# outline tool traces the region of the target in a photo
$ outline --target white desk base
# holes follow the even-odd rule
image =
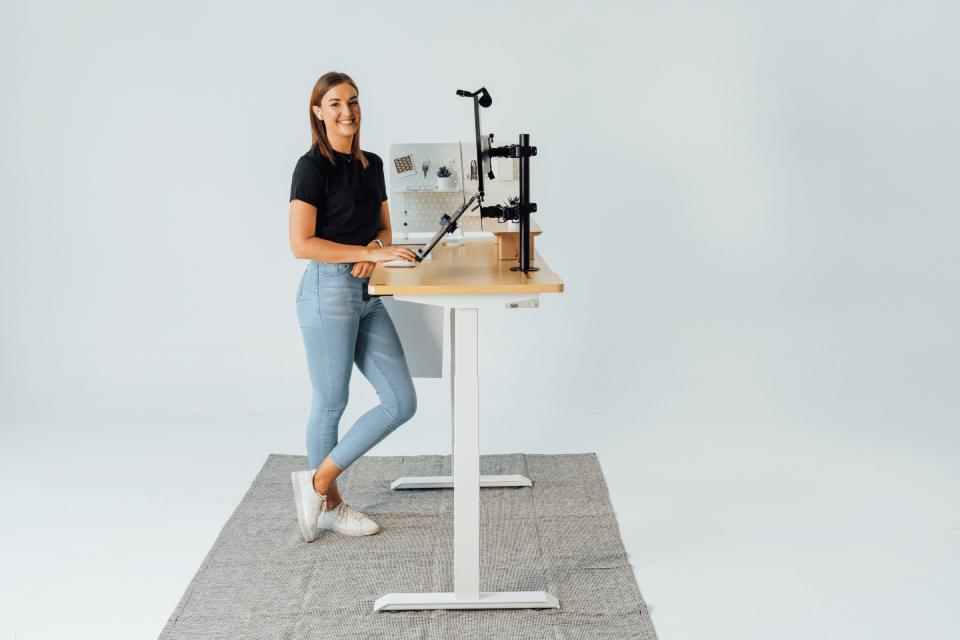
[[[560,608],[558,599],[545,591],[511,592],[480,592],[480,487],[485,486],[532,486],[532,482],[523,476],[480,476],[479,428],[478,333],[478,308],[530,299],[530,294],[474,294],[470,295],[395,295],[395,299],[451,307],[451,342],[452,460],[452,476],[400,478],[392,483],[391,489],[412,488],[454,487],[454,591],[441,593],[390,593],[375,601],[374,611],[426,610],[431,609],[473,609]]]
[[[374,611],[384,611],[448,609],[505,609],[532,608],[536,609],[559,608],[559,603],[556,597],[544,591],[527,591],[525,592],[480,592],[478,599],[458,599],[453,592],[437,593],[396,593],[388,594],[375,601]]]
[[[454,488],[454,476],[434,476],[432,477],[402,477],[394,481],[391,485],[391,490],[408,489],[445,488]],[[480,487],[513,487],[532,486],[532,481],[521,475],[480,475]]]

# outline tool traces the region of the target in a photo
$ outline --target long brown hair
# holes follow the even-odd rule
[[[348,83],[359,93],[356,83],[346,74],[338,72],[328,72],[319,78],[312,91],[310,102],[310,123],[312,135],[312,144],[311,148],[319,150],[330,162],[335,164],[332,147],[327,137],[324,123],[318,119],[313,111],[314,106],[321,107],[321,101],[324,95],[334,86],[344,83]],[[369,163],[360,149],[359,136],[360,121],[358,122],[356,131],[353,136],[351,153],[352,157],[360,160],[364,170],[368,167]],[[360,113],[358,105],[356,113]]]

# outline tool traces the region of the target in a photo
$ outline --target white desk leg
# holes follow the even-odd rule
[[[456,373],[457,369],[457,311],[461,312],[471,310],[476,313],[478,309],[460,308],[453,307],[451,311],[450,322],[451,348],[451,451],[455,451],[457,444],[456,420],[457,410]],[[451,464],[451,476],[429,476],[401,477],[391,483],[391,490],[437,488],[453,488],[457,457],[453,454]],[[523,475],[516,474],[512,475],[480,475],[480,487],[515,487],[532,486],[532,481]],[[478,322],[475,314],[473,322]],[[476,344],[472,353],[476,354]]]
[[[451,347],[450,378],[451,387],[450,391],[451,409],[451,475],[449,479],[452,485],[454,478],[453,476],[456,462],[456,457],[454,454],[456,446],[456,363],[457,358],[456,325],[456,308],[450,308],[450,341]]]
[[[478,359],[478,310],[474,308],[451,309],[451,336],[453,369],[452,373],[454,446],[452,458],[454,486],[454,526],[455,600],[479,600],[479,564],[480,550],[479,531],[480,499],[479,404]]]
[[[560,608],[557,598],[544,591],[508,592],[480,592],[480,490],[478,344],[478,310],[474,308],[455,308],[451,310],[452,380],[454,445],[453,452],[454,518],[454,593],[390,593],[378,599],[374,608],[378,611],[441,609]]]

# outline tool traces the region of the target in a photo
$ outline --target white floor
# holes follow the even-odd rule
[[[634,570],[661,640],[760,640],[960,638],[956,604],[960,599],[960,431],[955,420],[931,417],[593,414],[578,424],[568,415],[539,413],[536,417],[482,414],[482,453],[597,452]],[[130,640],[156,638],[214,540],[269,453],[303,453],[303,416],[176,416],[127,414],[74,417],[0,417],[0,639],[83,638]],[[448,453],[446,415],[421,413],[371,453],[379,455]]]

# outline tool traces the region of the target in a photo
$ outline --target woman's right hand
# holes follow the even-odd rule
[[[368,247],[369,253],[369,261],[374,262],[384,262],[394,260],[402,260],[416,263],[416,257],[413,251],[403,246],[389,245],[382,248],[378,246]]]

